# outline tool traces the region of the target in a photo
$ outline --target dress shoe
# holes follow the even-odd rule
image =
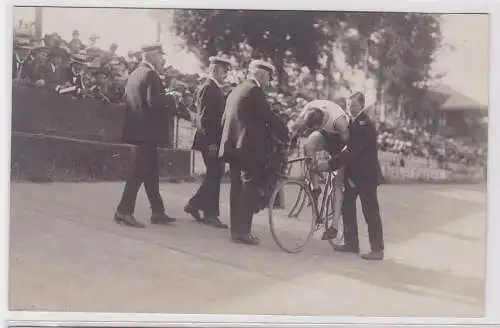
[[[233,242],[238,243],[249,245],[256,245],[260,244],[260,239],[250,234],[247,235],[232,235],[232,237],[231,237]]]
[[[371,252],[364,254],[361,255],[361,258],[365,260],[379,261],[383,260],[384,256],[384,252],[382,251],[371,251]]]
[[[331,240],[337,237],[338,231],[338,230],[333,227],[328,227],[323,234],[321,239],[324,240]]]
[[[164,213],[153,213],[151,217],[151,223],[154,224],[169,224],[175,222],[176,220],[175,218],[171,217]]]
[[[193,206],[189,204],[184,207],[184,211],[192,216],[196,221],[200,222],[204,221],[203,220],[200,215],[199,210]]]
[[[228,229],[228,225],[220,221],[220,219],[216,217],[205,217],[203,220],[204,223],[208,225],[211,225],[217,228],[226,229]]]
[[[347,245],[343,244],[345,245],[334,246],[334,250],[338,252],[349,253],[353,253],[357,254],[359,253],[359,249],[358,248]]]
[[[137,221],[133,215],[129,214],[128,215],[119,213],[120,212],[116,212],[114,216],[114,219],[117,224],[123,224],[127,226],[138,228],[145,228],[145,225],[142,223]]]

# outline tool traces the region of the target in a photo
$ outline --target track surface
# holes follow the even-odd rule
[[[193,222],[182,210],[187,200],[197,188],[197,184],[162,184],[161,191],[169,213],[179,218],[175,225],[165,227],[149,226],[138,231],[112,223],[112,216],[123,187],[122,183],[64,184],[12,183],[10,282],[9,306],[11,310],[59,311],[251,314],[333,315],[352,316],[435,316],[468,317],[482,316],[484,310],[486,193],[483,186],[462,186],[398,185],[381,187],[379,194],[384,224],[387,251],[385,262],[364,262],[356,256],[334,253],[329,245],[315,236],[303,253],[293,255],[282,252],[271,239],[265,211],[255,218],[254,231],[263,241],[259,247],[251,247],[229,243],[229,233]],[[141,190],[136,211],[139,220],[147,222],[149,210],[145,194]],[[222,220],[228,222],[229,185],[222,185]],[[366,227],[359,212],[363,249],[367,248]]]

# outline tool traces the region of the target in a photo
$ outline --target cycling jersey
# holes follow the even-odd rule
[[[321,110],[324,114],[323,122],[320,129],[325,131],[329,133],[333,133],[337,134],[341,131],[337,131],[335,125],[335,121],[341,117],[345,116],[348,120],[348,114],[337,104],[331,101],[325,100],[313,100],[306,105],[302,110],[299,115],[296,121],[290,127],[292,131],[297,131],[303,128],[307,122],[309,115],[316,109]]]

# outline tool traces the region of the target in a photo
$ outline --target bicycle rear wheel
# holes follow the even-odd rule
[[[299,253],[304,249],[314,232],[315,225],[317,214],[316,208],[313,202],[313,196],[303,182],[289,179],[284,179],[277,184],[271,196],[270,202],[268,207],[270,228],[273,239],[280,248],[289,253]]]

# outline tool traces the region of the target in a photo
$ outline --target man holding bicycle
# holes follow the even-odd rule
[[[326,100],[313,100],[303,108],[296,121],[291,124],[290,128],[292,136],[292,140],[295,142],[300,134],[307,130],[312,131],[307,138],[304,145],[304,155],[307,157],[313,157],[316,152],[323,151],[327,151],[333,157],[342,151],[349,138],[349,117],[342,107],[334,102]],[[322,238],[323,240],[334,239],[337,235],[341,217],[341,211],[343,200],[343,191],[344,169],[340,167],[334,181],[334,216],[332,222],[332,226],[325,231]],[[312,174],[311,181],[313,192],[313,196],[316,200],[321,193],[321,190],[318,185],[318,174]]]
[[[344,231],[344,245],[335,247],[336,251],[352,253],[359,253],[358,231],[356,213],[356,199],[360,198],[364,217],[367,224],[371,251],[360,256],[366,260],[382,260],[384,256],[384,248],[383,231],[378,200],[377,191],[380,181],[380,167],[378,159],[377,138],[377,133],[375,125],[365,113],[365,99],[364,94],[357,92],[351,96],[349,110],[352,117],[349,128],[350,134],[349,141],[345,149],[329,161],[330,169],[334,170],[340,167],[345,167],[346,181],[351,182],[346,185],[342,210]]]

